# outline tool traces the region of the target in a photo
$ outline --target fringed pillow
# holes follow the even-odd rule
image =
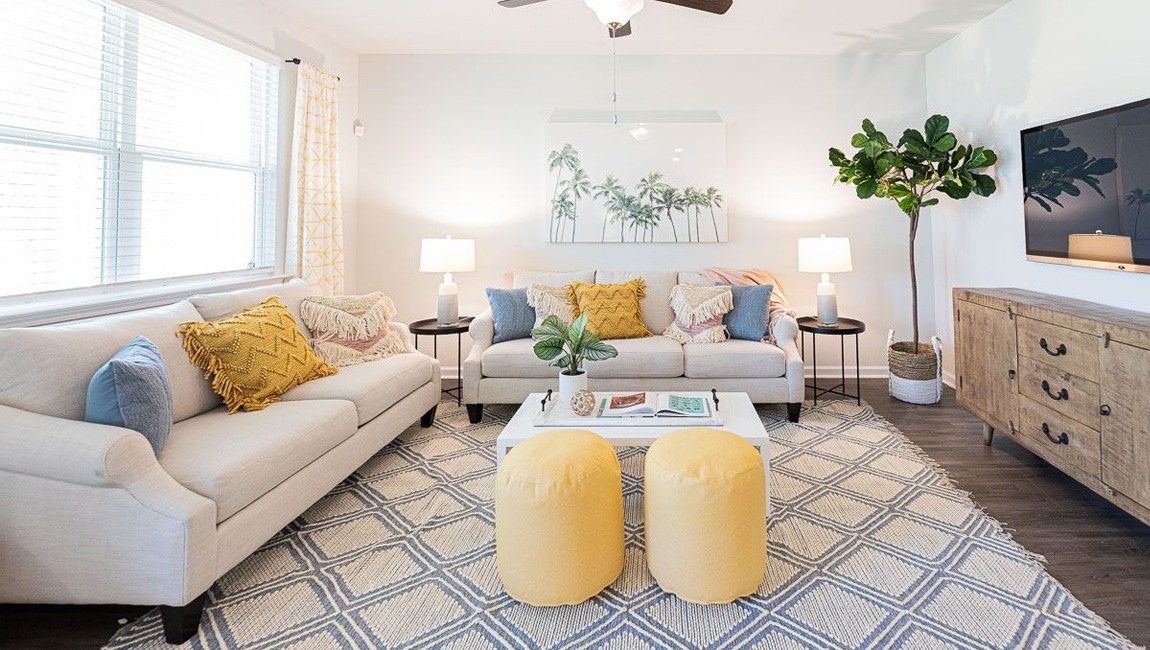
[[[398,331],[388,325],[396,310],[393,301],[382,293],[376,292],[367,295],[329,297],[317,296],[305,298],[301,304],[300,313],[304,322],[313,334],[313,346],[319,356],[328,364],[339,368],[376,360],[407,352],[406,345]]]
[[[733,299],[730,287],[716,287],[685,285],[677,285],[671,291],[671,306],[675,314],[675,321],[665,330],[664,335],[681,343],[718,343],[727,340],[727,331],[723,323],[724,316],[733,309]]]
[[[570,285],[558,286],[552,286],[533,284],[528,287],[527,295],[528,303],[536,311],[535,327],[539,328],[545,319],[552,315],[556,315],[563,323],[570,324],[574,319],[574,307],[570,293]]]

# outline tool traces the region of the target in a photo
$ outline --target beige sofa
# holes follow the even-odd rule
[[[620,352],[616,359],[586,364],[591,390],[617,391],[636,390],[710,390],[747,392],[754,403],[787,403],[789,420],[797,423],[804,394],[803,362],[797,343],[798,323],[788,316],[776,323],[774,333],[779,345],[755,341],[731,340],[716,344],[681,344],[661,334],[675,318],[670,306],[670,290],[677,284],[712,284],[698,272],[637,272],[600,270],[571,273],[516,272],[511,279],[513,289],[535,284],[560,285],[571,282],[622,283],[641,276],[646,284],[646,296],[641,303],[644,325],[658,336],[646,338],[608,341]],[[484,404],[520,404],[530,393],[558,388],[557,370],[535,356],[531,338],[494,343],[494,325],[489,309],[476,318],[469,327],[473,345],[463,365],[464,397],[472,423],[481,421]]]
[[[281,297],[299,321],[299,304],[309,290],[301,281],[281,285],[194,297],[177,304],[70,324],[0,331],[0,603],[107,603],[160,605],[169,642],[180,643],[196,632],[207,589],[219,578],[313,504],[419,418],[429,427],[440,397],[440,364],[414,350],[405,327],[409,353],[342,369],[338,374],[301,385],[264,411],[228,415],[199,370],[192,366],[174,333],[180,322],[223,318],[274,294]],[[136,431],[82,422],[88,381],[98,367],[136,335],[146,335],[159,346],[173,385],[175,423],[158,460],[144,437]]]

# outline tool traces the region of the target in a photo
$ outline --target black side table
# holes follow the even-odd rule
[[[830,394],[856,399],[857,403],[861,406],[861,375],[859,367],[859,334],[865,332],[865,323],[859,320],[847,318],[839,318],[837,323],[833,325],[820,324],[816,317],[802,317],[797,320],[802,335],[802,352],[805,360],[805,349],[806,333],[812,334],[812,351],[813,383],[805,385],[812,390],[814,403],[817,404],[819,396]],[[829,388],[819,388],[817,369],[817,338],[820,334],[840,337],[840,383]],[[845,337],[855,335],[856,381],[856,394],[846,393],[845,356]]]
[[[448,324],[441,324],[434,318],[419,320],[410,324],[409,328],[415,338],[415,345],[418,350],[419,335],[431,336],[433,340],[433,356],[438,359],[438,350],[437,341],[439,336],[455,334],[457,338],[457,386],[453,388],[443,389],[442,393],[456,397],[458,406],[462,404],[462,334],[468,331],[470,324],[474,317],[464,317],[454,323]]]

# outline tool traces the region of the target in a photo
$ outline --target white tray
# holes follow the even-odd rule
[[[537,427],[676,427],[684,428],[724,426],[724,420],[722,412],[716,408],[709,417],[638,417],[626,418],[598,417],[594,415],[581,416],[575,413],[569,405],[560,405],[556,394],[552,396],[545,405],[539,404],[540,410],[536,412],[533,418],[533,425]],[[709,400],[713,397],[709,393],[695,392],[679,392],[674,393],[679,395],[704,397]],[[630,394],[625,392],[613,392],[611,393],[596,393],[597,402],[605,396],[622,395]]]

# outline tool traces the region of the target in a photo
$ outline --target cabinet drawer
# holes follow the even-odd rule
[[[1060,370],[1097,383],[1099,375],[1099,339],[1095,336],[1021,316],[1018,319],[1018,351],[1020,355],[1052,366]]]
[[[1052,410],[1072,418],[1095,430],[1101,429],[1100,414],[1099,388],[1098,384],[1069,373],[1062,371],[1055,367],[1024,357],[1019,357],[1019,390],[1021,394]]]
[[[1101,478],[1101,434],[1028,398],[1024,397],[1020,408],[1021,420],[1020,434],[1028,448],[1056,465],[1070,464],[1096,478]]]

